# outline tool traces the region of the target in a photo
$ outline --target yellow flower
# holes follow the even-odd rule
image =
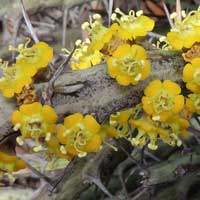
[[[33,138],[39,145],[39,139],[44,137],[47,141],[50,140],[51,136],[54,132],[55,126],[55,124],[57,120],[57,116],[53,108],[47,105],[42,106],[40,102],[34,102],[36,103],[29,104],[25,104],[20,106],[19,111],[17,110],[13,112],[12,117],[12,122],[14,126],[14,131],[20,130],[21,134],[21,136],[17,138],[17,142],[21,145],[23,144],[23,139],[26,138]]]
[[[154,150],[158,148],[157,144],[158,140],[162,140],[163,142],[172,146],[176,146],[174,145],[180,146],[182,143],[180,139],[179,140],[179,135],[186,136],[187,136],[186,128],[188,128],[189,124],[190,123],[186,120],[176,115],[169,119],[171,120],[165,122],[155,121],[151,119],[151,118],[147,116],[143,116],[143,117],[137,120],[130,120],[131,127],[133,128],[137,128],[138,132],[137,135],[130,140],[133,145],[143,147],[147,142],[149,138],[148,148]]]
[[[64,146],[61,146],[61,151],[72,156],[77,155],[80,157],[86,156],[88,152],[95,152],[99,150],[101,146],[102,142],[102,140],[101,136],[99,132],[100,132],[101,127],[91,115],[86,115],[85,117],[80,113],[76,113],[74,114],[69,116],[64,119],[64,124],[59,126],[57,132],[57,137],[59,141]]]
[[[17,171],[26,167],[25,163],[21,160],[16,157],[17,156],[6,154],[8,153],[0,152],[0,172],[2,169],[2,171],[10,173]]]
[[[24,66],[28,68],[32,68],[31,73],[28,75],[32,76],[40,69],[46,67],[53,58],[53,48],[51,48],[48,44],[44,42],[40,42],[36,44],[35,44],[31,47],[27,47],[30,41],[26,42],[28,43],[18,45],[18,48],[10,47],[10,50],[19,52],[19,54],[16,58],[16,63],[19,65]]]
[[[77,40],[77,47],[78,47],[73,54],[72,58],[71,65],[70,67],[74,70],[80,70],[84,69],[89,68],[100,63],[102,60],[103,55],[99,50],[89,51],[90,43],[89,39],[83,42],[82,42],[79,40]],[[65,51],[67,51],[66,49]],[[67,53],[68,55],[68,52]]]
[[[86,31],[87,31],[88,34],[91,41],[90,45],[89,50],[90,53],[96,51],[94,50],[99,50],[99,51],[103,48],[105,44],[109,42],[112,37],[113,33],[116,31],[118,26],[115,24],[110,26],[112,27],[108,28],[106,27],[102,24],[102,20],[100,15],[99,14],[95,14],[92,18],[90,15],[90,22],[86,22],[82,24],[82,29]]]
[[[143,15],[143,12],[141,11],[136,12],[136,13],[132,10],[130,11],[128,15],[124,14],[118,7],[115,11],[116,12],[112,14],[112,20],[114,20],[118,22],[119,26],[118,32],[121,38],[125,40],[134,40],[138,37],[142,37],[148,35],[146,34],[154,28],[154,21],[148,17]],[[121,15],[120,16],[120,18],[117,17],[117,14]]]
[[[192,60],[191,63],[186,64],[183,70],[183,81],[186,82],[186,87],[190,90],[195,93],[200,93],[200,58],[196,58]]]
[[[147,55],[145,49],[142,47],[138,45],[133,45],[131,46],[127,44],[123,44],[122,46],[121,44],[113,54],[113,56],[108,58],[107,62],[108,66],[108,71],[109,75],[113,78],[116,78],[117,82],[121,85],[127,86],[131,84],[135,85],[139,82],[137,81],[143,80],[147,78],[150,72],[150,63],[147,59]]]
[[[171,46],[175,49],[180,50],[183,48],[189,48],[196,42],[200,41],[199,32],[200,28],[199,24],[197,28],[196,23],[196,16],[192,16],[191,14],[193,13],[189,13],[187,16],[183,16],[185,17],[182,21],[180,20],[176,17],[174,19],[174,26],[167,35],[167,38]]]
[[[184,105],[184,98],[181,94],[180,96],[181,90],[181,89],[179,85],[169,80],[165,80],[163,83],[159,80],[154,80],[148,85],[144,91],[145,96],[142,99],[143,108],[145,112],[149,114],[152,118],[153,120],[158,121],[165,121],[175,114],[177,114],[183,109]]]
[[[9,67],[7,66],[8,64],[7,62],[3,62],[1,67],[3,71],[3,76],[4,77],[0,78],[0,89],[2,92],[3,96],[8,97],[8,98],[13,97],[15,93],[20,93],[25,85],[29,85],[32,81],[31,77],[29,74],[29,68],[24,67],[17,64],[13,64],[13,65]]]
[[[192,113],[196,112],[196,113],[200,114],[200,94],[189,94],[187,99],[186,100],[186,108]]]
[[[111,114],[110,116],[109,123],[109,127],[107,129],[107,134],[109,137],[113,137],[117,138],[122,137],[127,138],[129,135],[129,119],[133,113],[133,109],[128,109],[115,113],[117,114]]]

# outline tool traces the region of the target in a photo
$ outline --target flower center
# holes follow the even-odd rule
[[[140,72],[140,62],[136,61],[131,57],[130,56],[125,58],[124,58],[118,61],[117,65],[120,66],[121,71],[126,74],[132,76],[137,76]]]
[[[172,110],[172,108],[174,104],[174,98],[172,96],[165,92],[160,92],[160,94],[159,94],[155,97],[153,97],[153,106],[156,112],[159,113],[163,111],[169,111],[171,108]]]

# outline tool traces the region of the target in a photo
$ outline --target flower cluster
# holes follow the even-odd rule
[[[174,20],[174,25],[171,30],[167,35],[167,38],[169,43],[174,49],[179,50],[183,49],[184,48],[191,48],[193,44],[197,43],[195,42],[200,42],[200,36],[199,32],[200,28],[200,6],[197,11],[191,11],[187,16],[183,10],[182,12],[182,16],[183,20],[180,19],[176,13],[174,13],[171,15]]]
[[[179,136],[187,136],[186,128],[188,128],[189,124],[187,120],[176,115],[174,116],[173,116],[168,120],[164,122],[160,121],[156,121],[152,120],[149,116],[143,116],[142,118],[135,120],[131,120],[130,123],[132,128],[137,128],[138,134],[137,132],[136,137],[131,138],[131,143],[136,146],[143,146],[147,143],[149,144],[147,145],[149,149],[156,150],[158,147],[157,143],[160,140],[169,145],[174,146],[176,145],[179,146],[182,144],[181,139],[180,141]]]
[[[36,74],[39,69],[46,67],[53,57],[53,49],[43,42],[39,42],[31,47],[27,47],[28,43],[24,44],[26,45],[21,44],[17,47],[19,48],[10,47],[10,50],[19,52],[19,54],[16,58],[16,63],[15,63],[10,66],[8,66],[8,62],[5,62],[1,61],[1,68],[3,72],[3,77],[0,78],[0,89],[2,93],[4,96],[9,98],[14,96],[14,94],[19,94],[22,90],[25,85],[29,85],[32,81],[32,77]]]
[[[101,61],[106,60],[108,65],[108,72],[111,77],[116,79],[120,85],[127,86],[131,84],[136,85],[139,81],[147,78],[149,74],[150,70],[150,63],[147,58],[147,54],[144,48],[135,43],[137,38],[146,36],[148,32],[152,30],[154,26],[154,21],[146,16],[144,16],[142,11],[138,11],[136,14],[132,9],[128,15],[124,14],[118,7],[112,15],[111,19],[117,23],[114,23],[108,28],[103,25],[101,17],[98,13],[92,16],[94,17],[90,17],[90,22],[86,22],[82,24],[82,29],[88,32],[88,37],[82,42],[78,39],[76,43],[77,48],[73,54],[72,58],[71,67],[74,70],[81,69],[85,69],[93,66],[100,63]],[[68,55],[70,53],[66,50]]]

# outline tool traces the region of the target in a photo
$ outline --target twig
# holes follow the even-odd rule
[[[68,9],[68,7],[65,7],[63,15],[63,25],[62,40],[62,46],[65,47],[66,45],[66,38],[67,24]]]
[[[162,1],[163,7],[166,15],[171,28],[173,28],[174,25],[172,19],[170,18],[170,14],[168,9],[164,1]]]
[[[58,77],[62,72],[64,69],[64,68],[69,62],[70,61],[73,54],[76,48],[75,46],[74,48],[70,54],[58,68],[57,68],[49,82],[47,92],[48,98],[48,102],[45,102],[50,105],[51,105],[51,98],[53,95],[53,89],[54,83]]]
[[[144,154],[148,156],[154,160],[160,162],[162,160],[160,159],[159,158],[148,151],[146,150],[144,150]]]
[[[108,13],[108,26],[110,26],[111,22],[111,18],[113,6],[113,0],[109,0]]]
[[[37,36],[34,31],[33,27],[27,14],[25,8],[23,0],[20,0],[20,4],[22,11],[23,16],[26,24],[31,35],[35,43],[38,43],[39,41],[38,37]]]
[[[176,8],[177,18],[180,22],[182,17],[181,14],[181,5],[180,0],[176,0]]]

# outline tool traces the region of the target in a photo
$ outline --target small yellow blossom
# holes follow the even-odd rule
[[[71,65],[70,65],[73,70],[80,70],[84,69],[89,68],[100,63],[102,61],[103,55],[99,50],[90,51],[90,42],[86,40],[87,41],[82,42],[78,40],[77,44],[77,48],[73,54],[72,58]]]
[[[186,108],[192,113],[196,112],[196,113],[200,114],[200,94],[189,94],[187,99],[186,100]]]
[[[57,132],[57,137],[59,141],[63,146],[64,148],[61,149],[62,152],[68,154],[72,156],[77,155],[80,157],[86,156],[88,152],[95,152],[99,150],[101,146],[102,142],[102,138],[100,134],[100,131],[101,127],[91,115],[86,115],[85,117],[80,113],[76,113],[74,114],[69,116],[64,119],[64,124],[59,126]]]
[[[113,56],[109,57],[107,61],[108,67],[108,71],[109,75],[113,78],[116,78],[117,82],[122,85],[127,86],[131,84],[135,85],[141,80],[143,80],[147,78],[150,72],[150,63],[148,59],[147,61],[147,56],[146,52],[144,48],[138,45],[133,45],[131,46],[127,44],[122,44],[124,45],[121,45],[114,51]]]
[[[87,31],[88,34],[90,39],[90,43],[89,52],[94,52],[95,50],[99,50],[99,51],[103,48],[105,44],[109,42],[112,37],[113,33],[117,30],[118,27],[117,24],[112,24],[110,28],[105,27],[102,23],[102,20],[100,15],[98,14],[94,15],[92,16],[94,17],[90,17],[90,23],[86,22],[82,24],[82,29],[86,31]]]
[[[21,136],[17,138],[18,143],[21,145],[23,144],[23,139],[26,138],[32,138],[37,142],[35,143],[39,144],[39,140],[40,138],[44,138],[48,135],[48,142],[52,136],[50,135],[54,133],[55,125],[55,124],[57,120],[57,116],[53,108],[47,105],[42,106],[40,102],[34,102],[36,103],[29,104],[25,104],[20,106],[19,111],[17,110],[13,112],[12,117],[12,122],[14,126],[14,131],[20,130],[21,134]]]
[[[133,10],[130,11],[128,15],[124,14],[118,7],[113,14],[112,16],[112,20],[117,21],[119,25],[118,32],[120,37],[125,40],[134,40],[138,37],[142,37],[147,35],[147,33],[153,29],[155,24],[153,20],[146,16],[145,17],[141,11],[135,13]],[[117,15],[120,15],[120,17],[117,17]]]
[[[21,160],[16,157],[17,156],[6,154],[8,153],[0,152],[0,171],[5,171],[3,172],[11,173],[17,171],[26,167],[25,163]]]
[[[189,124],[190,123],[186,120],[177,116],[173,116],[170,120],[165,122],[155,121],[150,118],[151,117],[145,116],[137,120],[130,120],[131,127],[133,128],[137,128],[138,132],[137,135],[130,140],[133,145],[143,147],[147,142],[149,138],[148,148],[154,150],[158,148],[157,142],[160,140],[172,146],[176,146],[174,145],[180,146],[182,143],[180,139],[179,140],[179,136],[187,136],[187,133],[186,128],[188,128]]]
[[[115,113],[117,114],[111,114],[110,116],[109,123],[109,127],[107,129],[107,134],[109,137],[113,137],[117,138],[122,137],[127,138],[131,135],[128,134],[130,133],[129,126],[129,119],[133,113],[133,109],[128,109]]]
[[[175,114],[177,114],[183,109],[184,105],[184,98],[181,94],[180,96],[181,90],[181,89],[179,85],[169,80],[165,80],[163,83],[159,80],[154,80],[148,85],[144,91],[145,96],[142,99],[143,108],[145,112],[151,116],[153,120],[158,121],[165,121]]]
[[[9,63],[5,62],[0,64],[2,65],[1,67],[3,71],[3,77],[0,78],[0,89],[2,92],[3,96],[8,97],[8,98],[13,97],[15,93],[20,93],[25,85],[29,85],[32,81],[32,80],[29,74],[29,69],[25,67],[21,66],[17,64],[13,64],[12,66],[8,66],[8,64]]]
[[[196,58],[192,60],[191,63],[186,64],[183,70],[183,81],[186,82],[186,87],[190,90],[195,93],[200,93],[200,58]]]
[[[48,44],[44,42],[40,42],[36,44],[35,43],[32,47],[28,47],[28,45],[30,41],[26,42],[28,43],[18,45],[18,48],[10,47],[10,50],[19,52],[19,54],[16,58],[16,63],[19,65],[24,66],[28,68],[30,68],[30,74],[28,75],[32,76],[35,75],[35,74],[38,70],[47,66],[53,58],[53,48],[48,45]]]
[[[195,13],[194,15],[195,11],[190,12],[187,16],[182,16],[185,18],[182,20],[178,19],[177,16],[175,16],[174,21],[174,25],[171,30],[167,35],[167,38],[171,46],[175,49],[180,50],[183,48],[191,48],[194,43],[200,41],[200,36],[199,32],[200,28],[200,25],[199,20],[200,22],[199,11],[196,15]]]

